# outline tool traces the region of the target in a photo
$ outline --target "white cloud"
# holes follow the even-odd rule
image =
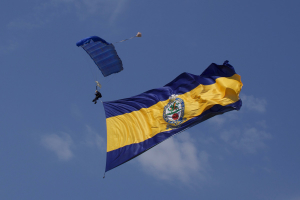
[[[3,54],[14,51],[19,45],[19,43],[17,41],[13,40],[9,40],[5,42],[3,42],[5,43],[0,46],[0,51],[1,55],[3,52]]]
[[[65,5],[63,6],[71,7],[71,9],[75,9],[75,13],[76,12],[78,17],[83,20],[92,15],[99,15],[105,16],[106,20],[108,18],[111,23],[117,19],[124,9],[128,0],[109,0],[111,1],[103,0],[52,0],[58,3],[62,3]]]
[[[44,135],[41,139],[41,144],[47,149],[53,152],[57,155],[60,160],[64,160],[65,161],[70,160],[73,156],[73,154],[71,150],[71,145],[72,147],[73,142],[70,136],[66,133],[62,133],[60,137],[58,134],[56,134]]]
[[[167,180],[175,180],[177,179],[183,182],[187,183],[193,178],[197,177],[201,179],[206,179],[206,172],[208,168],[208,154],[204,151],[198,153],[196,148],[189,136],[189,135],[186,131],[185,133],[181,133],[177,139],[173,137],[165,141],[141,155],[137,159],[140,163],[145,171],[156,177],[160,179]]]
[[[115,21],[117,18],[122,12],[125,6],[126,0],[120,0],[117,2],[117,6],[116,4],[115,8],[112,13],[110,17],[110,20],[109,20],[111,23]]]
[[[233,111],[225,113],[221,115],[216,116],[210,119],[209,120],[210,123],[213,124],[218,127],[221,127],[231,121],[236,121],[240,119],[239,117],[239,113],[250,112],[248,111],[253,111],[261,113],[264,113],[266,110],[267,101],[264,99],[255,97],[252,95],[248,95],[242,94],[240,95],[242,102],[242,106],[240,111]],[[266,127],[266,123],[264,122],[261,122],[261,126],[262,126]]]
[[[67,14],[71,14],[75,13],[80,20],[84,20],[90,16],[101,15],[107,19],[109,19],[110,23],[114,22],[123,10],[124,10],[127,0],[109,0],[111,1],[103,0],[51,0],[49,1],[40,3],[32,8],[33,9],[21,18],[14,19],[7,24],[8,28],[19,29],[31,29],[42,26],[54,20],[58,20],[63,16]]]
[[[300,195],[299,194],[295,195],[291,194],[283,194],[285,195],[280,195],[280,197],[277,197],[276,200],[300,200]]]
[[[209,119],[209,122],[218,126],[219,126],[223,125],[226,121],[226,118],[224,116],[220,115],[216,116],[214,116],[214,117]]]
[[[76,104],[71,104],[71,115],[76,118],[82,118],[82,114],[80,109],[79,108]]]
[[[62,10],[60,13],[59,9],[54,9],[55,7],[55,3],[54,5],[52,0],[48,2],[43,2],[36,6],[33,6],[32,10],[25,15],[24,15],[20,18],[18,18],[14,19],[9,22],[8,23],[7,27],[11,29],[23,29],[28,30],[43,26],[44,25],[56,18],[58,18],[62,15],[60,14],[66,11]]]
[[[15,29],[32,29],[36,27],[39,27],[41,25],[41,21],[38,20],[38,21],[34,19],[16,19],[14,20],[9,22],[8,24],[8,28]]]
[[[242,100],[243,103],[242,110],[244,106],[247,110],[256,111],[262,113],[266,111],[267,100],[261,98],[257,98],[252,95],[248,95],[242,94],[240,96]]]
[[[298,197],[294,197],[290,200],[300,200],[300,196],[296,196]]]
[[[105,150],[106,149],[106,145],[103,138],[95,131],[89,126],[87,125],[86,127],[87,133],[85,141],[85,145],[86,144],[91,147],[97,146],[96,147],[101,150]]]
[[[255,128],[247,128],[249,129],[245,129],[242,131],[239,129],[235,129],[221,132],[220,137],[223,141],[229,144],[235,148],[243,151],[249,153],[254,153],[259,149],[266,147],[265,142],[265,140],[271,139],[271,134],[268,133],[264,131],[259,130]]]
[[[230,111],[232,112],[227,112],[221,115],[218,115],[213,117],[209,119],[209,122],[215,126],[223,126],[224,124],[229,122],[230,121],[234,121],[238,120],[238,115],[237,115],[239,111]]]

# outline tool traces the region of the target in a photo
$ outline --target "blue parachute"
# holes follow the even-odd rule
[[[99,37],[95,36],[93,36],[83,39],[76,43],[77,47],[82,47],[90,56],[98,67],[102,73],[104,77],[108,76],[112,74],[117,73],[123,70],[123,66],[122,62],[117,53],[113,44],[109,43],[108,43],[103,39]]]

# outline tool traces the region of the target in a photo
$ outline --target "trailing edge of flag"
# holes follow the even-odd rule
[[[106,172],[132,159],[163,141],[171,136],[187,129],[212,117],[233,110],[239,110],[242,105],[239,95],[242,86],[241,77],[237,74],[232,66],[226,60],[223,65],[219,65],[212,63],[200,76],[187,73],[183,73],[163,87],[150,90],[134,97],[113,101],[103,102],[106,116],[107,132],[107,149]]]

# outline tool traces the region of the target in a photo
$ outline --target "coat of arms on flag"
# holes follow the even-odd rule
[[[184,120],[183,115],[184,117],[184,111],[185,107],[184,102],[181,98],[177,98],[177,95],[174,95],[174,94],[169,97],[170,100],[168,104],[164,107],[163,116],[164,120],[171,126],[166,127],[169,128],[177,128]]]

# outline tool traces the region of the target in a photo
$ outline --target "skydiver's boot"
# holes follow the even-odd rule
[[[93,99],[92,103],[93,101],[95,105],[97,103],[97,99],[95,97],[95,99]]]

